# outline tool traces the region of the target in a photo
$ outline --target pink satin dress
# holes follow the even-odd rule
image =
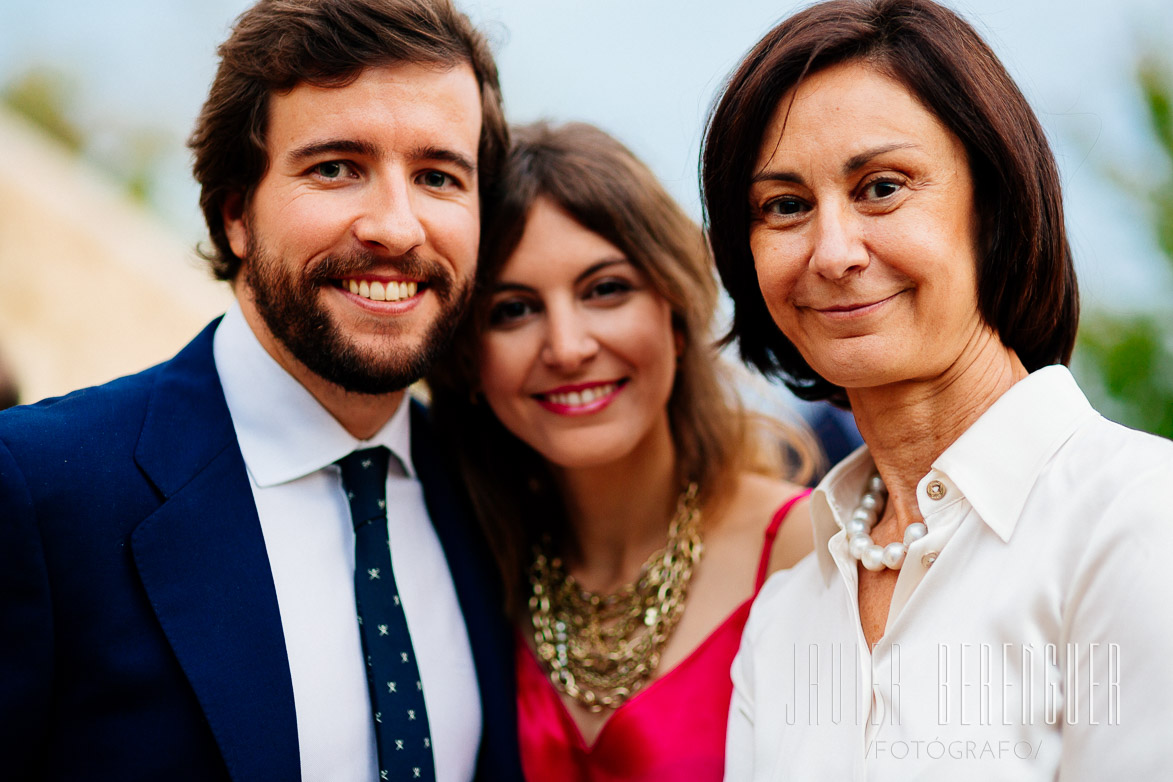
[[[523,768],[528,782],[718,782],[723,778],[727,719],[732,692],[730,670],[753,600],[752,596],[732,612],[686,659],[617,708],[604,725],[594,745],[588,746],[536,657],[526,644],[518,639],[516,656],[520,745]],[[754,598],[765,580],[771,549],[778,529],[795,503],[810,492],[804,492],[777,509],[766,532],[755,583]]]

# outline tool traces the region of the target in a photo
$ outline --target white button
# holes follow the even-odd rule
[[[938,551],[931,551],[922,556],[921,561],[922,566],[927,569],[935,562],[938,556]]]
[[[945,497],[947,491],[945,486],[940,480],[933,480],[927,484],[927,493],[930,499],[935,500],[939,500]]]

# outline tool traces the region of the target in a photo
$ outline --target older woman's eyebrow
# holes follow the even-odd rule
[[[842,171],[845,176],[854,172],[874,158],[892,151],[917,147],[914,142],[895,142],[871,148],[852,156],[843,164]],[[798,184],[803,184],[804,180],[798,173],[791,171],[765,169],[754,174],[750,181],[751,185],[763,181],[786,182]]]
[[[849,175],[865,165],[874,158],[889,152],[916,147],[914,142],[895,142],[888,144],[877,146],[852,156],[845,162],[842,170],[844,175]]]
[[[765,181],[774,181],[789,182],[797,184],[803,184],[803,179],[799,174],[789,171],[778,171],[766,169],[758,172],[751,178],[750,185]]]

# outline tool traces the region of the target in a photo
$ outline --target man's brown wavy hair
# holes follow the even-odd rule
[[[449,0],[262,0],[240,15],[229,38],[219,48],[220,62],[212,87],[188,143],[194,154],[193,173],[201,188],[200,202],[213,248],[204,252],[217,279],[233,280],[243,261],[232,251],[224,228],[223,209],[226,198],[239,194],[246,205],[269,166],[266,143],[269,98],[305,83],[321,87],[342,87],[352,82],[367,68],[406,63],[434,64],[443,67],[470,64],[480,88],[483,118],[478,154],[478,175],[481,193],[491,186],[508,145],[508,130],[503,114],[497,69],[486,40]]]

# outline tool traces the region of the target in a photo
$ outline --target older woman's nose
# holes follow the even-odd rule
[[[362,194],[361,210],[354,226],[355,235],[366,246],[380,249],[393,256],[401,256],[423,244],[426,239],[426,234],[408,183],[399,177],[388,177],[381,180],[372,181]]]
[[[816,218],[815,236],[810,261],[812,269],[828,279],[839,279],[851,273],[866,268],[869,262],[869,255],[858,218],[844,209],[823,208]]]
[[[547,312],[545,341],[541,353],[542,360],[549,366],[562,370],[573,370],[597,354],[599,347],[598,342],[586,327],[585,321],[571,309],[551,307]]]

